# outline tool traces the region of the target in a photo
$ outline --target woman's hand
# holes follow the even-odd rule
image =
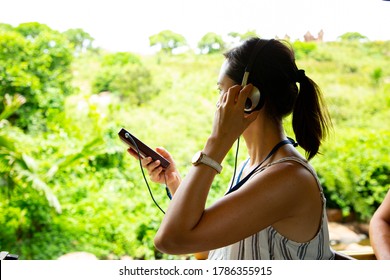
[[[221,137],[227,137],[236,140],[243,132],[249,125],[252,122],[257,118],[258,111],[248,114],[244,112],[245,103],[253,88],[253,85],[249,84],[243,88],[239,85],[235,85],[229,88],[228,91],[222,94],[218,103],[219,105],[217,110],[216,110],[213,128],[213,135]]]
[[[167,169],[163,168],[159,160],[153,161],[151,157],[147,157],[141,160],[141,164],[147,171],[150,177],[151,181],[162,184],[166,184],[170,191],[172,195],[173,195],[181,182],[181,178],[176,166],[175,162],[172,157],[168,151],[161,147],[162,148],[156,148],[156,151],[170,162],[170,164]],[[128,153],[138,160],[138,154],[133,149],[129,148]]]
[[[230,88],[220,96],[215,114],[213,125],[212,133],[209,140],[215,146],[219,147],[220,152],[216,155],[215,160],[223,160],[219,158],[232,147],[232,145],[251,123],[257,118],[259,111],[256,111],[249,114],[244,113],[245,103],[253,88],[254,87],[250,84],[243,88],[239,85],[235,85]]]

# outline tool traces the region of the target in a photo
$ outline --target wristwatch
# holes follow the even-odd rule
[[[192,164],[195,166],[200,164],[204,164],[216,170],[218,174],[221,172],[222,168],[222,166],[217,162],[211,158],[209,157],[201,151],[199,151],[193,156],[192,160]]]

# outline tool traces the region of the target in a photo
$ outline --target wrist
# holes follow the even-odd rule
[[[174,176],[174,178],[173,179],[168,181],[166,185],[168,188],[171,194],[174,195],[181,183],[181,179],[180,176]]]
[[[222,167],[219,163],[212,158],[208,156],[208,155],[201,151],[195,154],[192,159],[192,164],[195,166],[202,164],[206,165],[214,169],[218,174],[221,173]]]
[[[232,145],[228,146],[224,141],[220,141],[218,138],[214,137],[209,137],[202,151],[208,156],[220,164],[230,149]]]

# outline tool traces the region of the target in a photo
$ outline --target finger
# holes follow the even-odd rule
[[[247,99],[251,93],[253,89],[253,85],[252,84],[249,84],[244,87],[244,89],[243,87],[239,93],[238,99],[237,102],[238,104],[244,106]]]
[[[219,101],[216,103],[218,104],[217,108],[219,108],[224,104],[225,104],[227,96],[227,92],[223,92],[220,96]]]
[[[146,166],[146,167],[148,170],[149,174],[154,171],[154,170],[160,166],[161,162],[158,160],[154,161],[153,161]]]
[[[172,163],[174,161],[172,156],[165,148],[161,147],[157,147],[156,149],[156,153],[157,152]]]
[[[154,171],[149,172],[149,174],[150,178],[154,181],[159,181],[161,178],[161,173],[163,172],[163,168],[160,166],[154,169],[152,170]]]
[[[127,150],[130,155],[137,159],[138,159],[138,153],[131,148],[128,148]]]
[[[152,158],[151,157],[147,157],[143,159],[141,159],[141,163],[142,167],[147,168],[148,165],[152,162]]]
[[[231,87],[230,87],[227,93],[227,103],[232,104],[234,104],[236,101],[241,89],[241,86],[239,85],[235,85]]]

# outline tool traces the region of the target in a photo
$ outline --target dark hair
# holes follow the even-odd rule
[[[320,89],[315,82],[305,75],[302,70],[298,71],[295,61],[293,50],[288,45],[277,40],[267,40],[256,38],[250,38],[237,47],[229,51],[224,54],[229,63],[226,73],[228,77],[238,84],[241,84],[245,69],[255,46],[260,40],[259,47],[262,48],[254,61],[248,82],[258,87],[265,101],[264,109],[272,117],[280,121],[285,117],[292,113],[292,125],[296,139],[300,146],[306,151],[306,155],[308,159],[313,158],[318,152],[322,140],[327,134],[332,124],[327,110],[323,101]],[[299,79],[299,90],[297,84]]]

